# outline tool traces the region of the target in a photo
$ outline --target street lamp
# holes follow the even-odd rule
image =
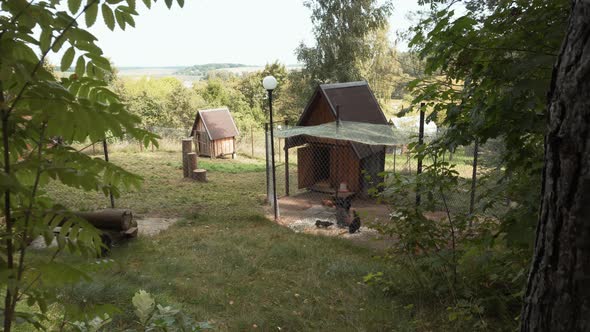
[[[268,93],[269,104],[270,124],[270,136],[271,158],[272,177],[273,201],[273,206],[275,222],[278,218],[278,208],[276,188],[276,174],[275,169],[274,146],[274,133],[273,129],[274,125],[273,119],[272,100],[272,91],[276,88],[278,83],[275,77],[271,76],[265,76],[262,82],[264,89],[266,89]]]

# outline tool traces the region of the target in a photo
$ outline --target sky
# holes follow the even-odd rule
[[[250,65],[262,65],[277,60],[285,64],[298,64],[294,52],[300,43],[313,44],[312,24],[310,17],[311,11],[303,5],[303,0],[187,0],[183,9],[176,4],[169,10],[163,1],[158,1],[149,11],[141,1],[137,1],[139,16],[135,18],[136,28],[129,27],[123,32],[117,27],[114,32],[108,30],[100,17],[90,30],[98,39],[98,43],[106,55],[119,67],[143,67],[186,66],[209,63],[240,63]],[[394,0],[394,12],[390,19],[392,34],[391,39],[395,40],[395,32],[407,29],[410,25],[407,14],[418,9],[417,0]],[[406,45],[402,42],[397,45],[403,49]]]

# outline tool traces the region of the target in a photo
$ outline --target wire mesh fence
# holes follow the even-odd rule
[[[347,141],[309,137],[303,142],[294,142],[287,139],[274,137],[276,184],[278,197],[290,196],[299,198],[314,204],[323,204],[327,200],[333,200],[337,197],[351,197],[362,200],[374,200],[375,192],[381,190],[388,182],[388,177],[398,174],[413,176],[418,172],[418,157],[412,153],[407,144],[392,146],[371,146]],[[458,180],[455,187],[442,193],[435,188],[421,188],[421,203],[427,210],[438,211],[449,210],[452,214],[473,212],[484,213],[485,200],[480,199],[486,193],[480,178],[490,173],[499,157],[500,150],[498,142],[493,141],[476,149],[474,145],[458,147],[455,151],[444,154],[442,158],[452,164],[458,173]],[[427,157],[422,160],[423,167],[427,167],[435,161]],[[272,195],[270,186],[266,193],[270,202]],[[271,174],[267,172],[267,183],[272,183]],[[479,168],[474,163],[474,157],[477,153]],[[258,138],[264,142],[264,136]]]
[[[357,199],[368,200],[372,199],[372,192],[382,182],[387,183],[387,178],[395,174],[415,175],[418,168],[418,159],[405,144],[383,147],[325,138],[309,138],[303,145],[286,138],[274,137],[276,188],[278,197],[290,196],[313,200],[318,203],[326,199],[332,199],[336,196],[352,196]],[[456,148],[454,152],[445,154],[443,158],[453,164],[459,175],[459,181],[454,191],[446,193],[445,200],[450,210],[455,213],[467,212],[472,208],[477,212],[484,212],[486,185],[481,179],[491,172],[496,166],[502,147],[501,141],[490,141],[478,148],[478,166],[475,172],[476,180],[473,184],[475,147],[471,145]],[[146,147],[136,140],[128,139],[109,140],[109,151],[116,152],[180,151],[182,139],[188,136],[189,128],[152,127],[148,129],[159,136],[159,146]],[[236,141],[238,157],[249,159],[254,163],[265,162],[268,158],[270,168],[270,133],[259,127],[253,126],[248,130],[242,131]],[[420,203],[433,210],[444,210],[440,193],[430,188],[424,188]],[[103,154],[102,145],[98,143],[87,147],[85,151],[92,154]],[[268,198],[272,197],[271,180],[271,168],[266,173],[266,193]],[[422,161],[425,168],[434,161],[427,158]]]

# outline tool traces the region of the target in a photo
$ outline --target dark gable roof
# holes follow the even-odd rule
[[[231,137],[235,137],[239,135],[239,133],[234,121],[228,108],[217,108],[219,109],[200,110],[197,114],[191,131],[191,135],[196,130],[199,119],[202,119],[206,130],[211,140],[221,139]]]
[[[328,84],[319,85],[304,111],[300,117],[297,125],[302,126],[306,126],[307,117],[314,107],[317,99],[321,96],[326,100],[335,118],[337,117],[337,107],[340,121],[349,121],[388,125],[388,121],[367,82],[363,81],[355,82]],[[367,145],[354,142],[350,142],[351,146],[358,157],[362,159],[383,150],[383,147]]]
[[[298,121],[298,125],[305,125],[306,118],[308,114],[313,108],[314,101],[320,96],[324,97],[328,103],[335,118],[337,113],[336,109],[339,108],[340,121],[351,121],[378,124],[388,124],[387,118],[385,117],[377,100],[366,82],[361,81],[359,82],[354,82],[319,85],[310,101]]]

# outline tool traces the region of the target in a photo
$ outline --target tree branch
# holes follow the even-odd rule
[[[36,65],[31,73],[31,78],[33,78],[41,67],[46,57],[53,47],[64,37],[65,33],[73,27],[79,17],[86,12],[87,9],[96,4],[101,0],[91,0],[83,9],[62,31],[59,36],[57,36],[53,43],[49,46],[47,50],[43,52],[38,63]],[[23,86],[12,103],[8,111],[4,116],[8,117],[18,102],[22,97],[25,91],[30,85],[31,81],[29,79]]]

